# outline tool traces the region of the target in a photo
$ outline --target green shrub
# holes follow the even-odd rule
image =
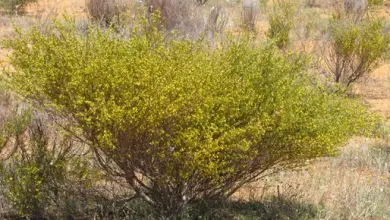
[[[277,1],[273,7],[273,9],[269,12],[268,17],[270,27],[267,33],[267,37],[273,41],[274,41],[278,48],[282,49],[286,47],[290,42],[290,33],[294,26],[294,18],[296,11],[295,6],[292,2],[288,1]]]
[[[77,34],[73,22],[57,23],[50,31],[43,34],[36,28],[4,42],[5,47],[14,49],[10,61],[15,69],[10,75],[12,88],[27,99],[39,103],[72,122],[76,129],[73,133],[84,137],[103,161],[103,167],[118,167],[113,173],[124,178],[137,195],[157,210],[159,214],[169,218],[180,216],[191,203],[199,199],[227,198],[244,184],[262,177],[270,169],[276,170],[296,166],[307,159],[336,153],[338,147],[353,135],[366,133],[375,119],[358,103],[332,94],[325,94],[308,84],[305,69],[307,59],[292,55],[283,55],[271,46],[257,44],[247,39],[225,41],[215,48],[204,42],[184,40],[166,39],[162,33],[153,28],[146,31],[137,28],[125,40],[112,32],[91,28],[87,36]]]
[[[35,2],[38,0],[1,0],[0,3],[0,9],[2,9],[7,13],[16,12],[22,12],[24,8],[25,5],[29,3]],[[0,11],[1,13],[1,10]]]
[[[368,75],[375,68],[378,63],[388,52],[390,44],[390,35],[384,32],[384,22],[379,20],[371,21],[365,21],[358,23],[348,20],[341,20],[335,19],[330,22],[329,32],[329,36],[324,57],[328,71],[334,76],[334,81],[347,88],[360,79]]]
[[[60,140],[48,134],[47,128],[40,120],[33,122],[27,118],[26,114],[13,121],[8,122],[9,126],[5,126],[1,130],[8,130],[3,138],[7,139],[12,138],[12,131],[17,139],[13,142],[16,149],[10,157],[5,160],[0,160],[0,184],[2,188],[0,192],[15,213],[22,217],[33,219],[52,219],[75,218],[88,215],[88,212],[94,208],[91,204],[98,203],[88,191],[92,191],[91,187],[94,180],[98,178],[98,173],[92,171],[90,164],[86,161],[85,154],[83,149],[74,149],[74,142],[67,138]],[[15,132],[14,127],[23,127],[23,134]],[[91,176],[96,174],[96,178]]]

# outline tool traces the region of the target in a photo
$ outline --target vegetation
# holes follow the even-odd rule
[[[111,25],[116,24],[120,24],[120,20],[124,12],[125,13],[130,7],[129,2],[122,0],[88,0],[86,5],[87,5],[88,12],[92,20],[96,22],[104,24],[108,26]]]
[[[1,0],[0,3],[0,9],[3,9],[5,11],[3,12],[9,13],[16,12],[14,13],[23,12],[24,6],[29,3],[35,2],[38,0]],[[0,11],[1,13],[1,10]]]
[[[46,2],[33,13],[0,16],[0,205],[0,219],[269,219],[390,219],[389,199],[388,136],[390,130],[386,119],[381,119],[368,108],[380,110],[388,98],[379,80],[366,80],[388,55],[390,37],[385,18],[379,18],[382,1],[344,1],[332,6],[328,1],[252,0],[217,1],[197,0],[151,0],[145,1],[123,0],[72,2],[73,17],[55,18],[63,4]],[[389,72],[381,68],[371,75],[378,77]],[[375,140],[359,136],[375,136]],[[22,10],[24,3],[15,8]]]
[[[246,183],[256,180],[272,168],[279,169],[294,166],[307,159],[334,154],[339,146],[355,134],[365,134],[373,121],[366,110],[353,101],[333,95],[324,94],[307,83],[305,71],[306,59],[294,55],[290,56],[279,54],[270,46],[256,45],[249,40],[232,40],[212,49],[206,43],[187,40],[167,40],[156,28],[141,30],[136,28],[129,39],[115,38],[112,32],[103,31],[98,28],[92,29],[86,37],[77,33],[73,23],[57,23],[44,33],[36,29],[4,42],[5,46],[14,50],[10,60],[15,70],[12,74],[11,83],[13,89],[35,103],[39,103],[70,122],[75,121],[73,134],[86,139],[99,158],[114,163],[102,162],[108,172],[115,165],[118,169],[114,175],[122,176],[137,195],[157,210],[160,215],[171,218],[179,216],[197,199],[213,199],[229,197]]]
[[[368,5],[371,6],[383,6],[385,1],[383,0],[368,0]]]
[[[251,31],[256,31],[256,21],[258,17],[259,13],[259,3],[258,1],[250,0],[243,0],[242,3],[242,23],[245,29],[249,29]]]
[[[296,12],[295,6],[292,1],[277,1],[273,7],[272,12],[268,16],[270,27],[267,33],[267,37],[275,42],[276,45],[281,49],[286,48],[290,42],[290,33],[294,26],[294,16]]]
[[[335,19],[330,22],[329,35],[327,50],[324,57],[328,71],[334,76],[334,81],[348,88],[355,82],[368,75],[376,66],[381,59],[385,57],[390,45],[390,35],[384,32],[384,24],[382,20],[366,21],[362,23],[356,23],[352,21]]]

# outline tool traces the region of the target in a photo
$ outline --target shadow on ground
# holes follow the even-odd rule
[[[268,220],[302,220],[315,219],[318,214],[319,209],[316,205],[299,203],[284,198],[274,197],[262,202],[254,201],[199,201],[191,206],[190,211],[185,215],[177,219],[184,220]],[[140,200],[136,199],[124,204],[118,205],[103,205],[92,211],[93,219],[112,220],[128,220],[132,219],[153,220],[157,220],[161,219],[147,204]],[[18,219],[22,220],[29,219],[37,219],[35,218],[26,218],[16,215],[0,215],[0,219],[9,220]],[[90,219],[88,218],[79,218],[75,216],[69,216],[65,219]]]
[[[314,219],[317,215],[319,211],[319,207],[315,205],[299,203],[288,199],[277,197],[273,197],[266,201],[259,202],[257,201],[252,201],[246,202],[242,201],[216,202],[203,202],[195,209],[193,211],[191,219],[216,219],[249,220],[255,220],[259,219],[272,220],[286,219],[295,220]]]

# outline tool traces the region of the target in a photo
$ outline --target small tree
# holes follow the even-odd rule
[[[17,92],[35,103],[39,103],[57,115],[66,118],[68,122],[74,122],[75,129],[72,133],[86,139],[96,154],[103,168],[115,175],[124,178],[137,195],[156,209],[159,215],[170,219],[181,216],[190,204],[200,199],[227,198],[245,184],[263,177],[270,169],[274,171],[296,166],[307,159],[333,154],[352,135],[365,133],[373,121],[364,108],[355,102],[330,94],[325,94],[308,84],[304,72],[306,60],[298,57],[281,55],[272,47],[260,46],[248,40],[222,42],[220,46],[213,48],[201,42],[183,41],[165,39],[163,34],[154,28],[150,31],[132,32],[130,39],[122,39],[111,33],[92,28],[87,37],[76,34],[73,24],[57,24],[51,33],[42,34],[36,29],[4,42],[5,46],[14,50],[10,61],[15,69],[11,76],[11,85]]]
[[[357,81],[371,72],[388,51],[390,43],[390,35],[384,32],[384,23],[381,21],[367,21],[360,23],[356,23],[350,20],[335,20],[330,21],[329,33],[329,37],[325,46],[324,58],[328,72],[330,72],[334,77],[334,81],[346,87],[347,88]]]

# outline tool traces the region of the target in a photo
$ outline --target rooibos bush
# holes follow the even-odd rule
[[[5,46],[14,50],[10,61],[15,69],[11,76],[11,85],[19,94],[48,108],[72,122],[77,129],[74,133],[84,137],[103,161],[112,161],[118,169],[112,174],[122,176],[138,196],[155,208],[160,215],[170,218],[179,216],[197,199],[212,199],[229,197],[244,184],[262,177],[271,168],[275,170],[294,166],[307,159],[335,153],[338,147],[353,135],[365,133],[374,119],[358,103],[336,96],[322,93],[306,83],[305,68],[306,60],[298,57],[281,55],[270,46],[257,45],[249,40],[230,40],[213,49],[207,43],[184,40],[165,39],[163,34],[154,28],[144,31],[131,33],[129,39],[123,39],[109,32],[91,28],[87,37],[78,35],[71,23],[54,25],[51,34],[43,34],[35,29],[5,42]],[[102,162],[103,167],[110,168],[108,162]]]

